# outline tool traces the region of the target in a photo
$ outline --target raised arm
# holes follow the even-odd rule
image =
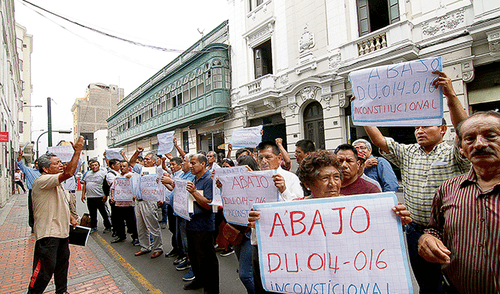
[[[177,140],[174,136],[173,142],[175,147],[179,153],[179,157],[184,158],[184,157],[186,154],[182,148],[179,147],[177,143]]]
[[[389,153],[389,151],[386,140],[385,138],[377,127],[369,126],[364,126],[364,128],[370,139],[373,143],[375,145],[379,148],[385,153]]]
[[[83,136],[80,136],[76,142],[77,143],[72,144],[72,145],[74,149],[74,153],[71,160],[68,163],[66,168],[65,168],[63,173],[59,175],[59,182],[61,183],[67,179],[71,178],[74,175],[77,168],[80,155],[84,145],[84,140]]]
[[[232,148],[232,144],[228,143],[228,145],[227,143],[228,149],[226,157],[227,158],[231,159]]]
[[[124,161],[127,161],[128,163],[128,159],[125,154],[123,150],[121,150],[120,153],[124,159]]]
[[[468,117],[466,111],[462,106],[453,88],[451,79],[444,72],[440,71],[434,71],[433,74],[438,74],[441,76],[434,80],[432,84],[437,88],[441,85],[443,90],[443,94],[447,99],[447,103],[450,113],[451,120],[453,125],[455,129],[460,122]]]
[[[104,159],[106,162],[106,166],[109,167],[109,161],[106,156],[106,151],[104,151],[103,155]]]
[[[132,168],[134,166],[137,160],[137,158],[139,155],[140,154],[144,151],[144,148],[142,147],[137,147],[137,149],[130,159],[129,164]]]
[[[282,158],[285,164],[284,167],[287,171],[291,166],[291,161],[290,157],[288,153],[283,146],[283,142],[282,138],[276,138],[275,140],[278,147],[282,156]]]

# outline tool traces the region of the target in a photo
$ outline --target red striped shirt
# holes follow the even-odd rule
[[[500,183],[490,190],[482,192],[479,186],[473,168],[468,173],[445,181],[437,190],[432,207],[431,219],[428,228],[425,232],[433,235],[439,238],[451,252],[451,263],[442,267],[443,272],[460,293],[500,293]]]

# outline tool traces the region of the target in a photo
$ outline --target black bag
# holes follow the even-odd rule
[[[104,194],[106,197],[110,195],[110,186],[107,181],[107,173],[106,176],[104,178],[102,187],[103,189]],[[110,172],[114,174],[116,177],[116,173],[113,171],[111,169],[108,173]]]

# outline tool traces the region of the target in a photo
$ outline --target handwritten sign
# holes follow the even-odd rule
[[[261,277],[265,290],[284,293],[413,293],[401,222],[391,209],[398,203],[395,193],[384,193],[263,204],[255,204],[254,208],[262,211],[261,218],[257,224],[257,232]]]
[[[131,180],[127,178],[115,178],[114,189],[114,200],[118,202],[119,201],[132,201],[133,199],[133,192]]]
[[[180,179],[174,179],[175,185],[173,203],[173,208],[175,213],[181,217],[189,221],[190,220],[189,211],[189,193],[186,189],[188,180]]]
[[[214,170],[213,191],[213,198],[211,203],[209,204],[217,206],[223,206],[222,202],[221,193],[220,189],[217,187],[216,183],[216,179],[221,175],[237,173],[244,172],[248,171],[248,168],[245,166],[240,166],[224,168],[221,168],[217,166]]]
[[[159,144],[157,152],[157,154],[161,155],[169,153],[172,151],[174,145],[173,142],[175,131],[169,131],[171,132],[162,133],[157,135],[158,142]]]
[[[51,153],[55,154],[61,161],[62,162],[67,162],[71,161],[72,157],[73,157],[74,151],[73,147],[70,145],[61,145],[63,146],[58,146],[48,147],[48,152]]]
[[[279,194],[272,177],[275,173],[274,169],[267,171],[255,171],[251,172],[247,171],[231,174],[222,175],[218,178],[222,184],[222,188],[223,210],[226,221],[235,224],[245,226],[248,222],[248,214],[254,203],[268,203],[278,201]]]
[[[262,141],[262,137],[261,133],[262,129],[262,126],[256,126],[258,127],[253,127],[238,129],[233,130],[230,142],[233,147],[246,148],[254,148]]]
[[[125,159],[123,157],[120,153],[120,151],[124,148],[112,148],[110,149],[105,149],[106,155],[106,159],[110,160],[112,159],[116,159],[121,161]]]
[[[145,175],[140,177],[140,188],[142,196],[142,199],[146,201],[162,201],[164,200],[163,195],[163,191],[159,189],[159,185],[157,181],[158,178],[157,175]]]
[[[27,141],[21,149],[23,152],[27,146],[30,142],[31,141]]]
[[[431,72],[442,70],[442,57],[437,57],[359,70],[348,74],[352,87],[352,91],[356,98],[352,104],[353,124],[367,126],[407,126],[440,125],[443,117],[442,90],[440,86],[437,90],[431,83],[439,76]]]

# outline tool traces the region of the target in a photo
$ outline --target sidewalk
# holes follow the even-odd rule
[[[32,263],[35,240],[34,234],[30,233],[28,222],[27,194],[14,194],[3,208],[0,208],[0,293],[26,293],[32,272]],[[70,245],[70,262],[68,280],[68,292],[73,294],[80,293],[142,293],[120,267],[117,262],[108,255],[91,236],[86,247]],[[45,293],[54,293],[53,279],[49,284]]]

